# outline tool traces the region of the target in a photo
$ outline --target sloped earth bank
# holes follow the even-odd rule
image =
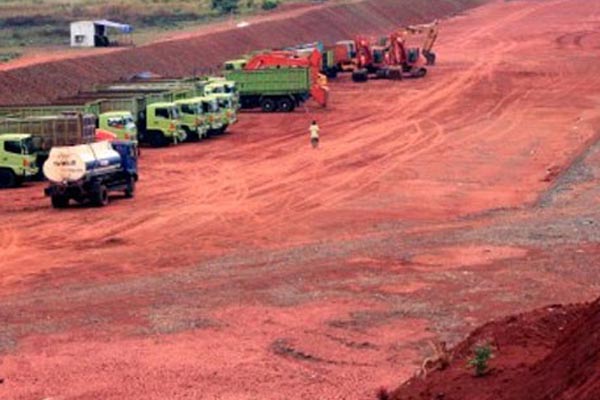
[[[100,49],[100,54],[72,57],[73,51],[64,55],[67,59],[25,66],[21,68],[0,70],[0,105],[50,102],[54,98],[72,95],[78,91],[91,88],[94,84],[114,81],[144,71],[149,71],[166,76],[188,76],[204,71],[218,72],[223,62],[253,50],[287,46],[299,43],[319,40],[328,43],[351,38],[356,34],[381,34],[388,33],[402,24],[417,22],[426,22],[434,18],[451,15],[484,2],[484,0],[374,0],[340,4],[309,6],[265,17],[259,17],[249,26],[244,28],[224,27],[220,24],[214,33],[203,26],[198,33],[131,49],[113,50]]]
[[[425,380],[417,376],[388,396],[390,400],[442,399],[447,400],[456,399],[499,400],[526,399],[530,400],[547,399],[600,399],[600,299],[593,303],[566,307],[553,305],[525,314],[510,317],[487,324],[475,331],[454,349],[452,365],[447,369],[429,374]],[[473,348],[486,342],[494,352],[487,373],[481,377],[474,377],[473,371],[466,367],[473,354]]]
[[[0,399],[356,399],[373,398],[379,386],[395,387],[411,376],[429,352],[427,340],[440,339],[454,345],[483,322],[551,304],[589,301],[598,296],[600,149],[597,142],[600,125],[600,79],[597,61],[600,55],[600,3],[581,0],[494,2],[444,22],[438,50],[440,62],[425,79],[397,82],[375,81],[355,86],[347,76],[332,84],[332,104],[328,109],[310,108],[287,115],[242,114],[230,133],[201,143],[143,151],[138,196],[131,201],[114,196],[110,207],[52,211],[39,183],[0,193],[0,353]],[[319,121],[323,135],[320,149],[310,149],[307,126],[313,117]]]

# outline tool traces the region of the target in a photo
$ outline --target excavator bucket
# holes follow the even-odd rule
[[[317,84],[312,85],[310,93],[313,99],[319,104],[324,107],[326,107],[328,99],[329,91],[329,89],[325,86],[321,86]]]

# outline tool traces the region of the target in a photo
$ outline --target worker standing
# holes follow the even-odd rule
[[[320,129],[315,120],[314,119],[309,127],[311,144],[313,148],[317,148],[319,144],[319,131]]]

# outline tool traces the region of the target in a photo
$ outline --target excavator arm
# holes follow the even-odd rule
[[[406,27],[399,32],[405,40],[409,36],[424,35],[424,41],[421,50],[423,55],[426,59],[428,65],[434,65],[436,60],[436,55],[432,50],[438,36],[439,26],[438,19],[429,24],[411,25]]]

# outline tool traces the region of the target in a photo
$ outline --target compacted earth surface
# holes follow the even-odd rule
[[[508,354],[504,335],[495,342],[495,369],[485,378],[472,378],[463,361],[427,378],[432,382],[451,372],[475,384],[513,375],[508,368],[523,368],[541,381],[575,382],[553,373],[536,373],[536,365],[567,332],[576,335],[576,320],[594,307],[547,305],[592,301],[599,290],[600,214],[598,207],[600,172],[600,73],[600,3],[586,0],[494,1],[443,21],[437,49],[439,63],[421,80],[352,82],[347,75],[330,82],[330,106],[324,109],[311,105],[286,115],[245,112],[227,134],[194,144],[142,151],[137,198],[130,200],[115,196],[108,207],[52,210],[40,182],[0,193],[0,399],[373,399],[381,385],[392,389],[413,376],[430,352],[430,340],[459,344],[477,325],[509,315],[544,308],[479,329],[483,336],[493,330],[531,339],[532,346]],[[322,145],[314,151],[308,141],[308,125],[313,118],[321,124]],[[436,390],[411,381],[414,392],[393,391],[392,395],[437,396]],[[466,359],[478,332],[457,347],[456,359]],[[466,390],[451,399],[503,398]],[[504,325],[528,326],[533,327],[522,336]],[[513,399],[531,398],[515,385]]]

